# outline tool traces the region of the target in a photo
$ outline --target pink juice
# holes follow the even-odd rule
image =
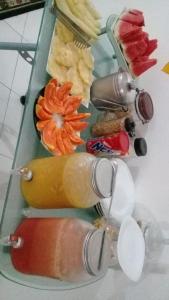
[[[83,251],[85,239],[88,232],[95,230],[94,226],[82,220],[71,218],[30,218],[24,220],[17,228],[14,234],[16,237],[20,237],[23,241],[21,248],[12,248],[11,255],[12,262],[16,270],[26,274],[37,275],[55,278],[68,281],[77,281],[85,279],[90,279],[90,276],[85,269],[83,258]]]

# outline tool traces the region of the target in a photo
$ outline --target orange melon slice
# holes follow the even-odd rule
[[[76,134],[72,133],[73,134],[68,134],[68,138],[69,137],[71,142],[76,145],[81,145],[85,143],[84,140],[83,140],[78,136]]]
[[[56,126],[54,121],[52,120],[50,120],[46,126],[44,128],[42,132],[42,141],[48,148],[48,149],[52,151],[55,150],[55,132]]]
[[[83,119],[88,118],[92,115],[89,113],[80,113],[78,114],[66,115],[65,117],[65,121],[74,121]]]
[[[71,114],[76,111],[79,107],[81,103],[82,97],[78,96],[71,96],[67,98],[67,102],[65,104],[65,115]]]
[[[65,129],[70,140],[73,144],[78,145],[84,144],[84,141],[78,136],[74,133],[74,130],[69,123],[65,123]]]
[[[40,131],[42,131],[44,128],[48,123],[49,121],[50,123],[50,120],[46,120],[44,121],[38,121],[36,124],[37,129]]]
[[[51,118],[51,114],[44,110],[44,109],[41,105],[37,104],[36,105],[36,110],[35,108],[36,114],[36,116],[41,120],[50,120]]]
[[[57,128],[56,134],[56,138],[55,142],[57,146],[61,153],[62,154],[66,154],[66,150],[63,142],[62,135],[62,130],[60,127],[58,130]]]
[[[80,131],[86,129],[88,125],[88,123],[87,122],[77,121],[70,121],[69,123],[72,128],[76,131]]]
[[[72,154],[74,151],[73,146],[65,129],[63,129],[62,132],[62,138],[65,149],[67,154]]]
[[[64,83],[57,91],[57,95],[56,93],[57,98],[61,101],[63,101],[63,99],[69,95],[71,91],[72,85],[73,85],[72,82],[68,82]]]

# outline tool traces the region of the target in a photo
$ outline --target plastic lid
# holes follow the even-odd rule
[[[93,183],[93,187],[97,195],[102,198],[102,197],[107,198],[105,197],[110,197],[111,193],[112,177],[114,173],[114,170],[111,163],[108,159],[104,158],[100,159],[97,159],[94,166],[93,178],[92,183]]]
[[[142,273],[145,257],[145,243],[142,231],[141,230],[136,221],[131,217],[127,217],[122,224],[120,228],[117,245],[117,254],[119,262],[120,265],[123,271],[128,277],[130,279],[133,281],[138,281]]]
[[[150,95],[146,92],[145,91],[141,91],[137,94],[136,99],[136,111],[138,115],[138,116],[142,121],[143,122],[149,122],[152,118],[154,114],[154,109],[152,99]]]
[[[147,144],[145,139],[143,138],[136,138],[134,141],[134,149],[137,156],[145,156],[147,153]]]
[[[110,244],[106,234],[103,229],[98,229],[100,230],[95,230],[90,232],[86,238],[84,249],[84,262],[86,269],[87,270],[89,274],[97,276],[98,275],[107,271],[108,267],[110,263],[111,251]],[[101,247],[102,249],[102,254],[101,251]]]
[[[135,123],[132,118],[126,118],[124,124],[124,126],[130,137],[136,136],[135,135]]]

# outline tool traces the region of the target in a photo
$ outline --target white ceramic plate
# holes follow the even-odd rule
[[[142,231],[141,230],[136,221],[131,217],[127,217],[123,222],[120,228],[117,245],[117,254],[120,266],[129,279],[133,281],[137,281],[139,280],[143,270],[145,255],[145,242]]]
[[[125,218],[125,217],[130,216],[132,215],[135,205],[135,188],[133,179],[130,171],[127,165],[123,160],[119,159],[113,159],[111,162],[116,161],[118,166],[117,171],[115,185],[113,199],[111,210],[111,218],[113,218],[117,223],[121,224]],[[111,198],[106,198],[101,201],[100,204],[105,216],[107,216],[107,214]]]

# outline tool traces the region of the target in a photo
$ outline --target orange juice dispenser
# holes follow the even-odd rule
[[[21,190],[24,198],[30,206],[37,208],[69,208],[73,207],[78,208],[84,208],[91,207],[98,203],[101,199],[109,197],[111,193],[111,188],[113,177],[113,171],[114,171],[112,163],[108,159],[102,158],[97,158],[90,154],[86,153],[74,153],[76,154],[54,157],[50,157],[33,160],[24,166],[28,171],[28,178],[25,173],[21,178]],[[31,172],[32,176],[29,176]]]

